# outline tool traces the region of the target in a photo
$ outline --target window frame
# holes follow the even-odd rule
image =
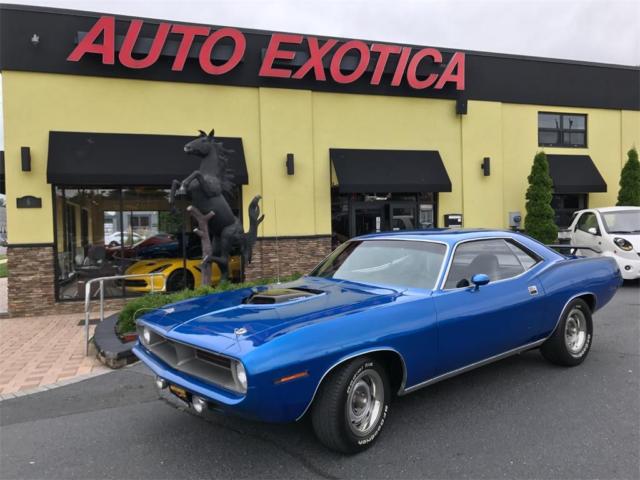
[[[575,224],[574,232],[579,231],[591,235],[595,235],[586,230],[580,227],[582,220],[586,218],[590,215],[595,219],[595,226],[597,231],[596,235],[601,235],[601,231],[602,231],[598,216],[595,212],[591,211],[583,212],[577,220]],[[592,227],[587,227],[590,228]]]
[[[588,114],[580,113],[557,112],[541,111],[537,111],[538,129],[538,146],[543,147],[570,148],[588,148]],[[564,116],[579,116],[584,118],[584,130],[580,129],[564,129]],[[554,115],[559,116],[559,128],[554,128],[540,127],[539,114]],[[572,144],[564,144],[564,133],[584,133],[584,145]],[[557,132],[559,136],[559,143],[546,143],[540,141],[540,132]]]
[[[493,285],[502,282],[514,280],[526,274],[544,262],[544,258],[539,255],[515,239],[510,237],[485,237],[487,238],[470,239],[459,241],[454,246],[449,257],[446,269],[440,283],[438,290],[445,292],[448,292],[460,290],[467,290],[475,287],[471,286],[448,288],[444,288],[448,279],[456,252],[459,246],[467,243],[476,242],[496,240],[502,240],[508,243],[511,243],[536,260],[535,263],[521,273],[512,277],[489,282],[488,285]]]
[[[365,241],[369,242],[382,241],[405,242],[416,242],[429,243],[443,245],[445,249],[443,260],[438,271],[434,285],[432,289],[426,289],[414,287],[398,287],[410,290],[431,291],[431,292],[439,290],[442,282],[443,276],[446,272],[447,260],[452,258],[452,254],[450,254],[452,248],[449,243],[441,240],[425,239],[390,238],[385,236],[378,237],[366,238],[358,237],[347,240],[333,250],[320,261],[307,275],[311,277],[314,276],[319,269],[334,253],[338,248],[346,248],[347,245],[353,242],[361,242]],[[370,284],[373,285],[380,285],[378,284]],[[389,286],[393,285],[385,285]]]

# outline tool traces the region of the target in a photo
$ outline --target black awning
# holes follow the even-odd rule
[[[196,136],[188,136],[70,132],[53,132],[49,133],[49,146],[47,170],[47,180],[49,184],[68,185],[112,186],[119,185],[146,185],[161,186],[170,185],[173,179],[181,180],[199,167],[199,158],[184,153],[183,146]],[[229,156],[229,167],[234,174],[234,183],[239,184],[248,184],[248,177],[241,138],[224,138],[220,137],[216,139],[223,143],[225,147],[234,151]]]
[[[598,192],[607,192],[607,185],[591,158],[587,155],[561,155],[551,154],[547,156],[550,175],[554,184],[554,192],[560,194]]]
[[[452,188],[450,179],[438,151],[416,150],[330,149],[330,157],[336,173],[340,193],[410,192],[450,192]]]

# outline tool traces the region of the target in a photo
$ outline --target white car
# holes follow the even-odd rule
[[[105,237],[105,245],[110,247],[119,246],[122,239],[122,232],[118,231]],[[134,232],[130,233],[128,232],[124,232],[124,242],[127,247],[138,242],[144,240],[144,237]]]
[[[576,212],[569,228],[572,245],[592,247],[600,251],[599,254],[589,250],[580,250],[579,255],[589,256],[602,255],[614,258],[618,264],[623,278],[627,280],[640,278],[640,207],[606,207],[608,208],[587,209]]]

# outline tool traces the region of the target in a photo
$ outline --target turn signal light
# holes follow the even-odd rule
[[[308,376],[309,375],[308,371],[305,371],[282,377],[276,380],[275,381],[274,383],[278,384],[283,383]]]

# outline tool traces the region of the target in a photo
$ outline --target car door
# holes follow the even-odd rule
[[[602,231],[599,225],[596,213],[589,211],[582,213],[575,224],[573,228],[572,236],[573,240],[572,244],[575,245],[583,246],[600,249],[602,240],[601,233]],[[591,250],[585,249],[581,249],[576,252],[577,255],[586,256],[595,256],[598,254]]]
[[[437,312],[438,350],[437,375],[446,373],[489,358],[538,340],[540,332],[540,319],[543,315],[541,298],[545,295],[541,285],[535,277],[542,259],[512,239],[488,239],[461,242],[455,248],[442,288],[433,294]],[[489,283],[478,288],[470,285],[472,276],[481,272],[489,276]]]

